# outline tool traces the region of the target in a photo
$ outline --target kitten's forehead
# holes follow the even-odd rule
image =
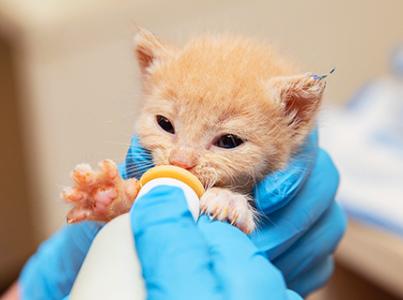
[[[283,75],[291,70],[284,62],[277,58],[269,46],[247,39],[223,37],[217,38],[208,36],[200,38],[191,41],[171,59],[159,65],[152,76],[154,87],[158,87],[162,97],[188,102],[203,102],[204,105],[226,109],[232,105],[245,105],[249,100],[256,103],[263,102],[267,97],[266,92],[263,87],[263,82],[272,76]]]
[[[241,95],[238,91],[237,86],[226,85],[227,92],[222,90],[220,86],[206,90],[201,87],[196,87],[189,89],[179,87],[173,94],[168,87],[168,93],[161,89],[158,97],[158,101],[152,100],[151,101],[157,110],[163,111],[171,116],[172,118],[179,119],[193,126],[216,127],[225,124],[233,125],[245,120],[260,116],[266,115],[270,109],[270,104],[265,98],[260,95],[256,94]]]

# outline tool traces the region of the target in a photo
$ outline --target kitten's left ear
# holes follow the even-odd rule
[[[142,75],[145,76],[150,74],[152,66],[159,62],[160,62],[169,57],[172,53],[173,47],[163,44],[154,34],[147,30],[139,27],[136,32],[134,39],[134,50]]]
[[[295,133],[303,138],[309,131],[320,105],[323,93],[326,85],[325,81],[316,77],[311,74],[303,74],[303,75],[276,77],[269,79],[266,86],[273,100],[279,104],[289,122],[289,126],[295,131]]]

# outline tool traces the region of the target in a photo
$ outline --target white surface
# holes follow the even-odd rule
[[[345,207],[357,214],[364,220],[371,221],[388,228],[403,233],[403,82],[391,80],[383,80],[366,88],[361,93],[360,99],[356,103],[352,103],[352,109],[339,110],[335,109],[327,111],[323,117],[323,123],[321,135],[322,146],[330,152],[341,174],[341,183],[338,198]]]
[[[138,300],[146,298],[146,293],[142,276],[141,269],[135,249],[135,243],[130,225],[130,217],[128,213],[116,218],[103,227],[94,240],[77,277],[71,292],[70,300],[94,299],[105,300],[115,299],[124,300]],[[197,220],[199,213],[199,199],[194,191],[188,186],[179,180],[168,178],[159,178],[150,181],[142,187],[138,197],[143,196],[156,186],[165,185],[175,186],[182,189],[194,219]]]
[[[336,258],[338,262],[343,264],[357,273],[373,282],[377,285],[396,295],[399,300],[403,298],[402,272],[403,268],[403,238],[393,234],[390,234],[382,230],[356,222],[350,221],[348,225],[346,234],[340,244],[336,253]]]

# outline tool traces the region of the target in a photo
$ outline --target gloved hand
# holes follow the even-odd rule
[[[92,242],[98,232],[104,224],[96,222],[83,222],[78,224],[67,225],[42,244],[34,255],[29,260],[24,267],[18,282],[21,300],[57,299],[58,300],[62,299],[69,294],[75,279]]]
[[[333,253],[345,230],[346,224],[346,218],[339,205],[334,201],[339,181],[339,175],[332,161],[326,152],[317,146],[318,142],[317,132],[315,130],[309,137],[304,146],[285,170],[280,171],[267,177],[255,187],[254,194],[258,209],[264,214],[260,228],[251,237],[258,249],[265,252],[270,261],[279,268],[285,277],[288,287],[304,296],[322,286],[331,276],[333,269]]]
[[[176,187],[158,186],[137,200],[130,213],[131,217],[131,223],[138,255],[142,266],[143,275],[147,292],[147,299],[153,300],[162,299],[212,299],[243,299],[257,300],[261,299],[292,300],[302,299],[299,295],[287,289],[281,273],[269,262],[246,235],[238,229],[226,223],[218,221],[211,221],[207,216],[202,216],[196,225],[188,208],[182,190]]]
[[[262,213],[261,221],[256,232],[251,235],[252,241],[283,274],[288,287],[304,296],[322,286],[331,276],[333,269],[333,253],[345,230],[346,222],[345,216],[338,204],[334,201],[339,181],[339,175],[331,159],[323,149],[318,148],[318,137],[316,129],[308,138],[303,146],[286,168],[268,176],[255,187],[254,196],[258,210]],[[126,178],[133,177],[139,177],[150,167],[151,157],[150,153],[142,148],[137,138],[133,137],[122,173]]]
[[[266,215],[260,227],[262,231],[251,236],[258,249],[263,251],[283,273],[288,286],[304,295],[322,285],[330,277],[333,262],[331,256],[345,228],[345,220],[340,208],[333,202],[338,182],[338,174],[331,160],[323,150],[317,151],[317,138],[315,133],[310,137],[305,146],[285,171],[271,175],[256,186],[255,193],[258,208]],[[19,281],[22,299],[61,299],[68,294],[92,240],[101,227],[99,223],[86,222],[80,224],[68,225],[41,246],[24,268]],[[136,137],[133,137],[125,162],[121,167],[123,177],[140,177],[152,164],[150,153],[141,147]]]

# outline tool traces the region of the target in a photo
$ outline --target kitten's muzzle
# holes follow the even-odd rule
[[[170,164],[176,166],[180,167],[184,169],[189,170],[193,169],[197,164],[198,162],[198,157],[194,150],[189,148],[179,148],[171,151],[171,152],[168,159]]]

